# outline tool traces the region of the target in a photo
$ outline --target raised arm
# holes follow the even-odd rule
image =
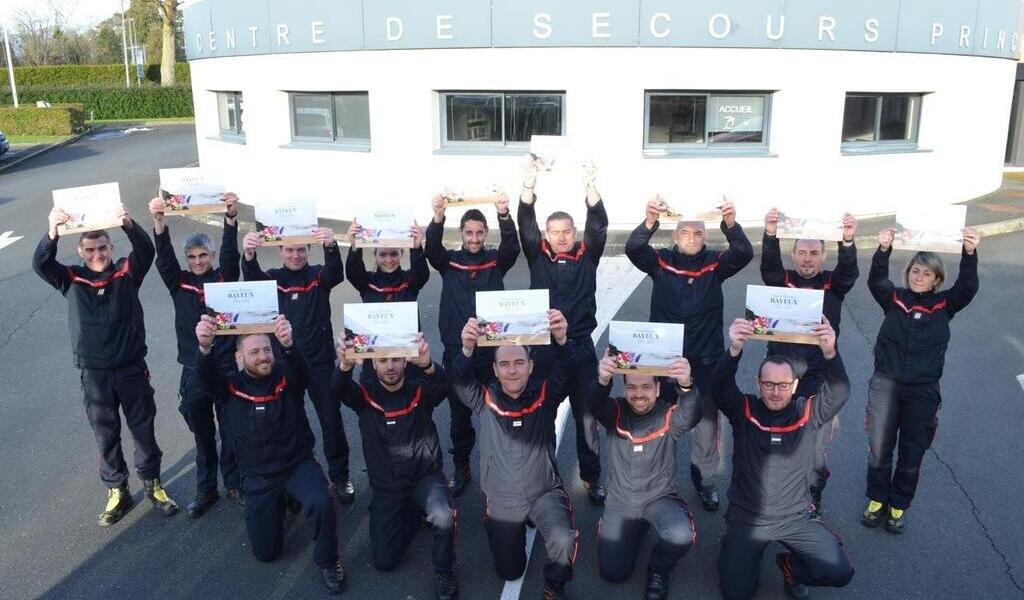
[[[527,203],[520,201],[517,210],[517,218],[522,251],[526,258],[529,265],[532,265],[540,256],[540,245],[542,237],[537,221],[534,203]]]
[[[333,236],[333,232],[327,228],[318,228],[316,233],[318,240],[322,241],[324,252],[324,267],[321,272],[321,284],[325,286],[328,290],[332,289],[344,281],[344,268],[339,247]]]
[[[824,361],[824,372],[825,378],[818,392],[815,404],[812,409],[812,413],[816,428],[832,421],[849,399],[850,393],[850,382],[841,358],[837,352],[833,357]]]
[[[660,199],[656,196],[647,203],[645,211],[645,220],[633,230],[626,242],[624,251],[627,257],[636,268],[649,275],[656,273],[658,269],[658,253],[650,246],[650,239],[660,227],[659,212]]]
[[[425,286],[429,279],[430,273],[424,253],[423,249],[419,247],[414,247],[410,252],[410,271],[409,276],[410,286],[414,292],[418,292]]]
[[[366,406],[362,401],[359,386],[354,383],[353,378],[354,364],[342,362],[339,367],[332,371],[330,386],[331,394],[343,404],[358,413]],[[340,352],[344,352],[344,346],[341,346]]]
[[[44,235],[40,241],[33,255],[32,263],[33,269],[42,279],[63,294],[67,292],[71,284],[71,278],[68,268],[56,260],[58,238],[55,233],[53,236]]]
[[[212,351],[215,338],[216,327],[213,318],[207,315],[202,315],[196,326],[196,332],[198,349],[195,366],[197,371],[198,379],[202,391],[216,402],[222,402],[227,388],[227,380],[216,357]],[[222,340],[221,343],[231,343],[231,340]]]
[[[586,395],[589,408],[597,420],[609,431],[614,431],[616,423],[616,409],[615,402],[611,397],[614,376],[615,360],[606,354],[598,364],[598,376],[590,386],[590,392]]]
[[[947,293],[951,312],[955,314],[967,306],[976,294],[979,288],[979,281],[977,269],[978,264],[977,245],[979,241],[978,235],[974,229],[969,228],[964,231],[964,245],[961,256],[959,272],[957,279]]]
[[[156,264],[158,272],[164,284],[172,294],[179,289],[181,274],[181,268],[172,244],[168,228],[165,226],[160,229],[154,228],[154,236],[156,252]]]
[[[831,292],[841,298],[852,289],[859,275],[859,268],[857,262],[857,251],[855,243],[855,235],[857,224],[855,217],[849,213],[845,213],[843,219],[843,240],[838,242],[837,263],[836,267],[832,273],[831,286]]]
[[[893,295],[895,287],[889,276],[889,260],[892,252],[893,230],[889,228],[879,233],[879,245],[873,256],[867,283],[871,294],[884,311],[888,311],[893,306]]]
[[[722,213],[722,220],[719,227],[728,241],[728,248],[719,255],[719,267],[714,271],[722,282],[740,271],[753,260],[753,248],[742,227],[736,220],[735,206],[727,198],[723,198]]]
[[[133,249],[128,256],[129,268],[129,276],[137,286],[141,286],[144,278],[153,264],[155,256],[155,246],[146,232],[125,213],[122,228],[126,234]]]
[[[464,327],[461,334],[462,342],[462,350],[456,353],[453,361],[451,375],[451,388],[454,392],[456,398],[475,413],[481,412],[484,407],[484,388],[475,376],[472,363],[481,329],[475,317],[470,317]]]
[[[241,265],[241,269],[242,275],[245,281],[251,281],[272,280],[273,278],[261,268],[256,255],[256,249],[262,245],[258,232],[250,232],[245,235],[243,239],[243,255]]]
[[[762,254],[760,268],[762,280],[765,285],[778,287],[785,285],[785,269],[781,255],[780,242],[777,236],[778,210],[774,207],[765,215],[764,231],[762,241]]]
[[[368,290],[369,282],[369,277],[365,267],[362,248],[357,248],[352,245],[349,250],[345,266],[348,273],[348,280],[358,293],[363,294]]]
[[[238,197],[231,193],[226,194],[228,210],[223,221],[223,228],[219,262],[220,269],[225,281],[231,282],[240,280],[240,253],[238,247],[238,233],[237,210],[234,205]]]
[[[437,213],[426,228],[424,253],[429,264],[437,271],[443,274],[449,267],[450,260],[448,252],[443,245],[443,238],[445,219],[443,210],[438,217]],[[443,205],[443,198],[437,198]],[[351,272],[349,276],[351,280]]]
[[[521,250],[520,242],[518,237],[515,223],[506,205],[504,214],[498,212],[498,221],[500,236],[500,241],[498,249],[498,267],[504,275],[515,265]]]
[[[607,239],[608,217],[603,201],[599,197],[594,205],[590,205],[589,200],[584,235],[584,240],[587,254],[596,265],[599,261],[603,254]]]
[[[700,393],[694,382],[690,365],[687,359],[681,358],[672,363],[669,373],[669,377],[664,380],[661,385],[671,385],[677,398],[676,404],[670,423],[670,432],[675,439],[679,439],[683,434],[692,429],[699,423],[702,417],[702,411]]]
[[[729,329],[730,345],[720,358],[713,370],[710,379],[710,392],[720,410],[732,421],[740,418],[740,412],[744,396],[736,384],[735,378],[744,345],[749,336],[753,334],[753,325],[744,318],[736,318]]]

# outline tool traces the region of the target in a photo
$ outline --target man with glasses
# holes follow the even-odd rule
[[[775,207],[766,214],[765,220],[760,270],[763,282],[769,286],[824,290],[823,312],[839,337],[842,303],[846,294],[852,289],[859,275],[854,239],[857,221],[849,212],[843,215],[842,241],[837,244],[837,263],[834,270],[822,270],[827,254],[825,241],[817,239],[794,239],[791,256],[794,269],[788,271],[783,265],[777,230],[780,213]],[[792,361],[800,385],[795,394],[805,396],[815,393],[819,388],[824,376],[824,359],[819,348],[813,345],[778,342],[769,342],[767,351],[768,355],[784,355]],[[816,511],[821,512],[821,496],[830,473],[826,465],[825,445],[834,437],[835,421],[818,430],[815,459],[809,484]]]
[[[741,226],[736,221],[736,212],[731,202],[723,197],[721,229],[728,242],[728,248],[722,252],[707,249],[705,225],[702,221],[679,221],[672,235],[674,247],[654,250],[649,242],[659,228],[661,211],[665,208],[660,198],[656,197],[647,203],[645,220],[631,234],[625,245],[625,253],[633,264],[653,279],[649,321],[653,322],[685,324],[684,354],[691,366],[696,387],[701,390],[702,418],[694,432],[691,456],[690,475],[703,507],[707,511],[717,511],[719,500],[716,485],[720,461],[718,412],[710,393],[708,383],[712,369],[723,351],[723,282],[743,269],[753,259],[753,249]],[[671,386],[662,386],[663,392]]]
[[[841,541],[814,511],[806,477],[814,461],[817,430],[830,422],[849,398],[849,380],[835,346],[835,333],[825,316],[813,329],[824,359],[824,380],[815,395],[799,396],[794,393],[799,386],[791,361],[783,356],[770,355],[761,362],[756,380],[761,396],[742,393],[736,385],[736,373],[745,342],[754,332],[752,322],[736,318],[729,330],[731,343],[711,375],[711,388],[715,401],[732,425],[734,442],[732,479],[728,493],[727,527],[721,543],[719,562],[720,590],[727,600],[752,598],[757,591],[762,554],[771,542],[777,541],[789,550],[776,556],[776,562],[783,575],[786,596],[798,599],[809,598],[808,586],[844,587],[855,573]]]

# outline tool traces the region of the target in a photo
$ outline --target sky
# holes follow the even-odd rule
[[[71,9],[70,24],[76,29],[87,29],[115,13],[119,12],[121,8],[121,0],[55,0],[67,9]],[[46,0],[0,0],[0,18],[9,24],[10,17],[23,8],[32,11],[39,11],[41,6],[46,6]],[[125,9],[130,5],[130,0],[124,0]]]

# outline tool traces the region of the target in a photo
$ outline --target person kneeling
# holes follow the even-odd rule
[[[269,335],[263,334],[240,335],[236,340],[236,358],[242,369],[224,373],[213,350],[216,326],[212,317],[203,315],[195,328],[199,346],[196,368],[204,392],[221,404],[231,426],[239,466],[245,481],[246,525],[253,553],[259,561],[269,562],[279,557],[283,551],[286,504],[292,499],[300,505],[312,530],[314,542],[314,561],[321,570],[324,583],[331,594],[340,594],[345,574],[338,557],[335,509],[323,470],[313,456],[314,439],[304,408],[304,395],[309,376],[309,368],[300,350],[294,345],[291,326],[282,314],[277,317],[275,335],[284,356],[284,365],[276,362]]]
[[[531,375],[535,366],[527,346],[501,346],[495,351],[493,367],[497,381],[484,385],[474,377],[473,358],[482,329],[475,317],[468,320],[462,332],[462,352],[457,354],[453,365],[452,382],[457,398],[480,417],[481,487],[486,497],[485,526],[498,575],[505,580],[515,580],[522,576],[526,568],[525,538],[527,522],[534,523],[544,540],[548,558],[544,571],[544,599],[551,600],[565,598],[564,585],[572,579],[579,534],[573,523],[571,504],[558,471],[555,453],[555,423],[557,408],[569,392],[570,357],[566,351],[567,321],[560,311],[548,310],[548,317],[555,359],[547,379]]]
[[[696,536],[692,515],[686,502],[678,495],[675,483],[677,445],[683,434],[695,427],[702,418],[700,393],[694,386],[689,362],[682,357],[672,365],[666,385],[672,385],[669,396],[679,399],[671,403],[659,401],[662,386],[652,375],[624,375],[625,398],[611,398],[611,392],[616,363],[612,356],[605,356],[598,366],[598,380],[590,399],[590,408],[597,419],[608,431],[608,472],[606,508],[598,527],[598,557],[600,574],[606,580],[618,583],[626,581],[632,573],[638,550],[648,527],[653,527],[659,537],[650,557],[644,599],[663,600],[668,596],[669,575],[677,563],[692,547]]]
[[[728,494],[727,528],[720,545],[719,570],[721,592],[726,599],[750,599],[757,591],[760,560],[767,545],[776,540],[790,551],[778,554],[775,560],[783,575],[785,593],[791,598],[809,598],[808,586],[845,587],[855,574],[840,538],[828,528],[815,510],[806,480],[816,458],[816,430],[830,423],[849,398],[849,380],[835,346],[835,332],[824,316],[814,328],[824,360],[824,380],[816,395],[794,397],[799,386],[790,360],[781,356],[767,356],[761,363],[756,381],[763,396],[743,394],[736,385],[735,377],[745,341],[755,332],[751,321],[736,318],[729,330],[731,345],[718,362],[711,378],[712,396],[733,427],[734,446],[732,479]]]
[[[419,333],[419,352],[416,358],[376,358],[372,359],[373,377],[362,376],[359,384],[352,380],[355,361],[345,354],[345,339],[339,339],[338,350],[339,368],[334,371],[331,383],[332,393],[357,414],[362,438],[363,450],[373,495],[370,505],[370,535],[374,566],[381,571],[389,571],[395,567],[417,532],[423,514],[433,530],[432,560],[435,573],[435,587],[437,600],[449,600],[459,596],[454,569],[454,552],[457,512],[453,507],[447,480],[442,471],[443,466],[438,433],[432,417],[433,410],[448,397],[449,381],[441,366],[432,362],[428,345]],[[407,363],[413,367],[408,371],[413,379],[406,380]]]

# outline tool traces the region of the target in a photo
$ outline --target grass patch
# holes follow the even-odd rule
[[[62,142],[75,136],[68,136],[34,135],[8,135],[7,138],[10,144],[54,144]]]

